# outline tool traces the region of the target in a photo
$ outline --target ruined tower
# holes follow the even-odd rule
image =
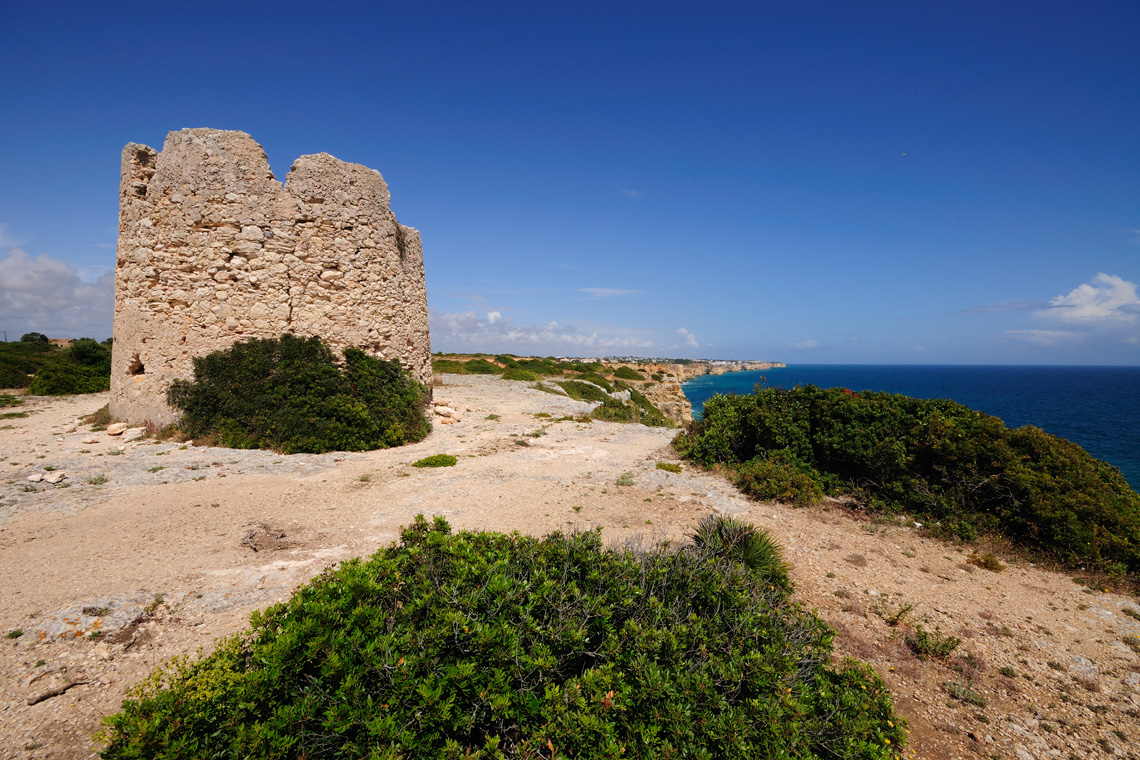
[[[192,359],[250,337],[276,337],[286,332],[322,338],[338,354],[349,345],[382,359],[398,358],[418,381],[431,385],[427,304],[420,234],[398,223],[390,209],[388,185],[377,171],[321,154],[297,158],[282,185],[271,172],[265,152],[247,133],[206,129],[187,129],[169,133],[161,152],[140,144],[127,144],[122,156],[110,413],[124,420],[165,424],[176,419],[165,400],[171,380],[192,377]]]

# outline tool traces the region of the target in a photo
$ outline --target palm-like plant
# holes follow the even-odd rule
[[[766,576],[776,585],[791,591],[791,582],[788,576],[789,567],[784,559],[782,547],[765,531],[731,516],[711,514],[699,520],[691,538],[699,549],[715,557],[740,563],[751,570]]]

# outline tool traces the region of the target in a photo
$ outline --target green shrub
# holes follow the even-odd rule
[[[460,361],[449,359],[434,359],[432,362],[433,373],[467,374],[465,363]]]
[[[552,364],[540,359],[528,359],[520,361],[516,360],[516,364],[517,368],[533,372],[538,375],[548,376],[561,374],[561,370],[556,369]]]
[[[614,400],[604,390],[592,384],[578,380],[566,380],[564,381],[555,381],[557,385],[564,389],[571,398],[582,401],[601,401]]]
[[[44,334],[37,332],[30,332],[21,336],[20,341],[22,343],[28,343],[44,345],[49,345],[49,338]]]
[[[672,421],[665,417],[663,413],[643,394],[636,389],[630,388],[630,401],[640,409],[639,421],[643,424],[654,427],[674,427]]]
[[[573,380],[578,381],[584,381],[592,383],[602,388],[608,393],[614,392],[614,386],[604,377],[595,373],[581,373]]]
[[[850,661],[830,666],[832,631],[814,615],[791,603],[786,593],[738,561],[721,561],[699,549],[633,551],[605,548],[598,532],[532,538],[512,534],[462,532],[454,536],[442,517],[430,524],[420,516],[396,544],[366,560],[349,560],[303,587],[290,600],[251,617],[251,627],[197,662],[177,660],[157,672],[129,695],[121,712],[110,718],[104,758],[277,757],[471,758],[630,758],[895,757],[905,735],[886,688],[870,668]]]
[[[499,364],[506,368],[510,368],[518,366],[516,358],[510,355],[497,355],[494,360]]]
[[[645,378],[641,373],[627,366],[621,366],[613,372],[614,377],[627,380],[644,380]]]
[[[79,365],[87,367],[99,374],[109,378],[111,370],[111,347],[107,344],[98,342],[90,338],[79,338],[65,352],[68,359]]]
[[[664,462],[658,462],[656,465],[656,469],[666,471],[671,473],[678,474],[682,472],[682,466],[676,463]]]
[[[685,457],[706,466],[721,462],[734,470],[757,458],[770,460],[774,452],[797,464],[830,494],[856,494],[871,510],[904,511],[921,516],[933,528],[968,539],[981,534],[998,535],[1072,565],[1085,564],[1113,573],[1140,571],[1140,495],[1133,491],[1116,468],[1094,458],[1078,446],[1030,426],[1009,430],[1000,420],[947,400],[918,400],[899,395],[804,386],[791,391],[767,388],[748,395],[719,395],[705,403],[703,416],[674,442]]]
[[[508,369],[502,373],[502,378],[506,380],[514,380],[519,381],[534,382],[539,379],[538,375],[528,370],[515,367]]]
[[[28,386],[29,393],[33,395],[60,395],[94,393],[108,390],[110,386],[109,367],[107,374],[103,374],[99,368],[95,368],[76,363],[69,358],[63,358],[44,365],[38,370]]]
[[[504,370],[497,365],[482,358],[478,358],[467,361],[463,366],[467,374],[498,374]]]
[[[317,338],[300,338],[287,333],[278,339],[257,339],[236,343],[231,348],[194,359],[194,380],[175,380],[168,393],[169,404],[183,412],[178,425],[188,437],[216,439],[220,444],[237,448],[267,448],[285,453],[365,450],[395,446],[422,440],[431,429],[422,409],[426,390],[413,380],[395,359],[381,362],[352,347],[344,350],[344,369],[338,367],[330,350]]]
[[[780,456],[780,452],[775,452],[767,458],[759,457],[740,464],[730,471],[730,478],[744,494],[759,501],[774,501],[804,506],[816,504],[822,500],[823,492],[816,478],[810,469],[790,457]]]
[[[31,380],[31,375],[25,371],[21,362],[12,360],[8,357],[4,356],[0,358],[0,388],[27,388]]]
[[[619,400],[607,396],[600,405],[591,411],[591,416],[596,419],[607,421],[629,423],[638,423],[654,427],[672,427],[672,423],[650,404],[648,409],[633,403],[625,403]]]
[[[455,456],[441,453],[429,456],[412,463],[413,467],[423,468],[448,467],[455,466],[458,460]]]
[[[919,625],[915,629],[913,633],[907,636],[906,641],[909,648],[921,659],[931,658],[944,659],[956,650],[963,640],[959,638],[944,634],[937,630],[933,631],[926,630],[923,626]]]

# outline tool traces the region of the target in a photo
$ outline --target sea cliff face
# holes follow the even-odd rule
[[[656,383],[642,388],[642,392],[665,416],[678,425],[683,425],[692,420],[692,404],[685,395],[681,384],[696,377],[707,375],[717,375],[733,372],[782,368],[786,366],[783,362],[761,361],[695,361],[684,363],[628,363],[629,366],[653,378]]]

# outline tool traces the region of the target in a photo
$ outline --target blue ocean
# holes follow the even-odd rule
[[[795,365],[784,368],[699,377],[683,384],[684,392],[691,401],[697,417],[705,401],[717,393],[748,393],[763,380],[767,386],[789,388],[809,384],[825,388],[840,387],[897,393],[920,398],[947,398],[1002,419],[1010,428],[1030,424],[1082,446],[1094,456],[1119,468],[1134,489],[1140,490],[1140,367],[952,366],[910,365]]]

